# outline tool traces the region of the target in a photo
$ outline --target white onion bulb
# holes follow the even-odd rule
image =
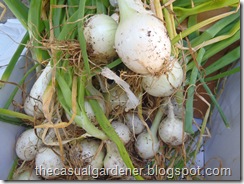
[[[115,131],[123,142],[125,144],[126,144],[131,140],[132,136],[130,131],[128,127],[124,124],[118,121],[114,121],[111,123],[112,127],[116,130]]]
[[[125,171],[127,167],[126,166],[121,156],[115,143],[111,142],[112,141],[107,141],[106,143],[107,153],[104,160],[104,168],[107,169],[108,169],[108,174],[113,177],[120,177],[124,174],[123,169]],[[122,171],[123,173],[121,173]]]
[[[172,107],[171,101],[168,106],[168,116],[160,123],[158,131],[160,137],[165,143],[173,146],[177,146],[182,144],[186,139],[187,138],[187,134],[184,131],[183,121],[175,117],[174,112],[173,105]]]
[[[171,70],[158,76],[147,75],[143,77],[142,81],[142,85],[145,91],[149,94],[156,97],[162,97],[169,96],[174,93],[175,89],[176,89],[182,84],[183,78],[183,72],[182,68],[178,62],[179,61],[172,61],[173,66]]]
[[[90,58],[96,63],[106,63],[108,62],[117,56],[114,46],[115,33],[117,28],[117,23],[114,19],[107,15],[101,14],[96,14],[90,18],[85,22],[84,35],[87,43],[87,47]]]
[[[157,137],[157,133],[158,127],[164,112],[162,108],[163,107],[160,107],[153,121],[151,128],[150,127],[151,134],[146,130],[145,130],[140,134],[137,136],[135,144],[135,149],[136,149],[139,156],[144,159],[149,159],[153,157],[157,153],[159,149],[160,143]]]
[[[139,134],[136,140],[135,147],[139,156],[144,159],[149,159],[153,157],[157,152],[159,149],[159,147],[160,143],[158,139],[153,135],[151,136],[146,130]]]
[[[138,116],[139,115],[137,115],[133,113],[126,113],[125,116],[125,122],[130,130],[132,132],[136,135],[141,133],[144,129],[145,127],[144,125]]]
[[[22,160],[27,161],[33,160],[35,157],[37,153],[39,148],[41,147],[42,143],[42,141],[37,137],[34,129],[29,129],[25,131],[24,131],[19,137],[16,143],[16,147],[15,148],[17,156]],[[41,130],[40,129],[36,131],[38,132],[37,133]]]
[[[143,10],[138,11],[138,4],[135,9],[135,2],[131,0],[118,0],[120,13],[120,21],[115,37],[115,47],[118,54],[121,59],[126,66],[131,70],[137,73],[144,74],[155,74],[161,71],[164,66],[164,63],[168,61],[170,57],[171,49],[171,43],[167,33],[167,31],[162,21],[154,16],[146,12],[141,11]]]
[[[25,113],[31,116],[35,116],[39,118],[44,116],[43,113],[43,102],[42,104],[43,98],[42,100],[45,91],[51,79],[52,72],[52,68],[50,64],[48,64],[43,71],[34,84],[31,89],[29,96],[25,99],[24,108]]]
[[[58,155],[51,149],[47,147],[42,147],[38,152],[35,159],[36,168],[38,169],[38,172],[43,178],[48,179],[54,179],[60,176],[61,173],[60,172],[64,166],[62,161],[59,155]]]
[[[14,176],[13,179],[16,180],[42,180],[42,178],[40,176],[36,175],[36,170],[28,170],[21,172],[21,173]]]
[[[99,154],[94,157],[95,155],[98,151],[101,141],[97,140],[87,139],[85,139],[81,141],[80,144],[82,148],[82,153],[81,153],[83,161],[83,162],[88,163],[91,165],[91,169],[99,169],[103,167],[103,160],[105,156],[105,151],[103,148],[99,153]]]

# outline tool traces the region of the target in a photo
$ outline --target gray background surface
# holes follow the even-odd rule
[[[16,17],[12,14],[12,13],[7,7],[3,1],[4,0],[0,0],[0,3],[4,4],[6,6],[7,10],[5,14],[4,13],[4,17],[0,20],[0,23],[3,23],[7,21],[7,19],[14,18]],[[28,0],[22,0],[22,2],[26,4],[27,6],[28,4]],[[1,6],[0,9],[0,16],[3,11],[3,9]]]

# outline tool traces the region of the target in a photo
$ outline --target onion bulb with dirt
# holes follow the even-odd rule
[[[42,147],[38,152],[35,159],[35,164],[39,174],[44,178],[47,179],[53,179],[57,178],[62,174],[60,173],[64,167],[64,165],[62,161],[60,156],[58,155],[59,151],[57,149],[53,149],[56,151],[54,152],[51,148],[47,147]],[[55,153],[56,152],[58,153]]]
[[[120,20],[118,28],[116,32],[115,39],[115,47],[118,54],[124,64],[131,70],[137,73],[142,74],[150,74],[154,75],[161,71],[165,64],[165,63],[169,62],[171,50],[171,43],[166,29],[163,22],[155,16],[150,13],[152,12],[147,12],[142,5],[138,4],[135,7],[135,2],[132,0],[118,0],[119,9],[120,13]],[[138,7],[142,7],[140,11],[138,11]]]
[[[107,63],[113,59],[117,56],[114,46],[115,33],[117,29],[117,22],[111,17],[107,15],[103,14],[96,14],[91,17],[85,22],[84,35],[86,40],[88,52],[89,56],[94,63],[97,64],[103,63]]]
[[[168,114],[166,118],[161,122],[158,129],[158,133],[163,142],[172,146],[176,146],[180,145],[186,140],[187,136],[187,135],[184,131],[183,121],[179,119],[174,115],[174,111],[173,106],[171,102],[169,102],[168,107]]]
[[[40,132],[41,129],[37,129],[35,132],[35,129],[29,129],[25,131],[24,131],[19,137],[16,143],[16,147],[15,148],[17,156],[22,160],[27,161],[29,161],[34,159],[37,153],[39,148],[43,145],[42,144],[41,138],[40,140],[36,134],[36,133]]]
[[[120,155],[119,151],[115,143],[114,143],[110,141],[106,141],[106,147],[107,153],[104,160],[104,168],[108,170],[109,177],[110,176],[114,178],[115,177],[121,177],[123,176],[127,167],[122,158]]]
[[[181,84],[182,84],[184,75],[183,72],[182,68],[178,61],[176,60],[173,61],[169,63],[170,65],[165,68],[166,71],[161,74],[162,75],[157,76],[149,75],[143,76],[142,82],[142,86],[147,93],[153,96],[158,97],[164,97],[172,95]],[[172,63],[172,66],[169,66],[171,65]]]
[[[91,169],[99,169],[103,167],[103,162],[105,155],[105,151],[103,147],[100,151],[99,148],[101,144],[101,141],[93,139],[85,139],[80,142],[80,143],[82,151],[81,154],[81,158],[83,163],[86,163],[91,166]]]
[[[145,126],[138,116],[139,115],[137,115],[134,113],[128,112],[130,113],[126,113],[125,116],[125,122],[131,132],[135,135],[140,134],[145,128]]]
[[[124,144],[126,144],[131,140],[132,136],[132,135],[129,129],[126,125],[119,121],[113,121],[111,124],[115,131],[118,135]]]

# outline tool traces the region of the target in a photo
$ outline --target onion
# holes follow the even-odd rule
[[[99,98],[97,100],[104,113],[106,112],[106,106],[105,104],[103,95],[91,84],[89,84],[85,87],[88,89],[92,96],[96,96],[94,97]],[[87,115],[91,121],[95,121],[95,115],[89,102],[85,100],[85,111]]]
[[[117,24],[115,20],[109,16],[107,15],[101,14],[97,14],[88,19],[85,23],[84,34],[87,43],[87,47],[90,58],[96,63],[106,63],[108,62],[117,56],[114,46],[115,33],[117,28]]]
[[[82,148],[82,152],[81,154],[83,162],[88,163],[91,167],[91,169],[99,169],[103,167],[103,160],[105,156],[105,151],[106,150],[102,149],[97,156],[96,153],[98,152],[98,151],[101,141],[97,140],[89,139],[85,139],[81,141],[80,144]],[[93,156],[95,156],[96,154],[96,157]]]
[[[171,98],[171,102],[173,106],[173,109],[175,117],[179,119],[183,119],[185,116],[185,108],[183,104],[179,104],[176,99],[177,98]]]
[[[104,168],[108,170],[108,174],[113,177],[121,177],[124,173],[121,174],[120,172],[123,170],[125,170],[127,168],[120,154],[116,145],[116,144],[110,141],[106,141],[106,145],[107,153],[104,160]]]
[[[14,180],[42,180],[42,179],[41,177],[36,175],[36,170],[26,170],[22,172],[21,173],[14,176],[13,179]]]
[[[28,115],[33,116],[39,117],[43,117],[42,98],[45,91],[51,79],[52,68],[51,68],[50,64],[48,64],[43,71],[34,84],[30,92],[29,96],[27,96],[27,97],[24,104],[24,110]]]
[[[143,8],[142,3],[135,7],[135,1],[131,0],[118,0],[119,7],[120,13],[120,21],[115,37],[115,47],[118,54],[121,59],[126,66],[133,71],[137,73],[144,74],[155,74],[160,72],[164,66],[164,63],[167,63],[170,57],[171,49],[171,43],[167,33],[167,31],[162,21],[149,13]]]
[[[126,113],[125,116],[125,122],[127,125],[130,131],[134,133],[132,134],[138,135],[136,134],[140,134],[143,131],[145,127],[141,120],[140,119],[136,114],[132,113]]]
[[[132,136],[130,131],[128,127],[124,124],[118,121],[114,121],[111,123],[112,127],[116,130],[115,131],[123,142],[125,144],[126,144],[131,140]]]
[[[46,147],[42,147],[38,152],[35,159],[36,169],[38,169],[38,172],[43,178],[48,179],[53,179],[57,178],[61,174],[60,172],[64,167],[63,163],[59,155],[58,155],[50,148]]]
[[[17,156],[22,160],[27,161],[33,160],[35,157],[38,151],[38,150],[42,145],[42,144],[41,140],[37,137],[34,129],[29,129],[25,131],[19,136],[19,137],[16,143],[16,147],[15,148]],[[38,128],[37,133],[41,131]]]
[[[108,169],[108,174],[111,176],[116,177],[120,177],[124,175],[123,169],[125,171],[127,167],[126,166],[122,158],[116,145],[116,144],[111,141],[106,141],[106,145],[107,153],[104,160],[104,165],[105,169]],[[118,121],[113,121],[111,124],[115,131],[118,135],[124,144],[126,144],[130,141],[132,137],[128,127],[124,124]]]
[[[182,83],[183,79],[183,72],[182,68],[178,62],[178,61],[174,60],[176,61],[172,61],[173,65],[171,70],[164,73],[159,76],[155,76],[149,75],[144,76],[142,80],[142,85],[145,91],[151,95],[157,97],[162,97],[169,96],[174,93],[175,89],[179,87]]]
[[[113,88],[113,85],[110,89],[108,94],[106,95],[109,102],[110,107],[112,111],[120,109],[124,110],[126,106],[127,100],[128,102],[128,97],[125,91],[120,87],[116,85]]]
[[[185,133],[183,127],[183,121],[175,117],[174,112],[173,106],[172,106],[171,102],[169,102],[168,107],[168,116],[160,123],[158,131],[160,137],[165,143],[173,146],[177,146],[182,144],[186,139],[187,138],[187,134]]]
[[[163,115],[163,110],[164,109],[160,108],[157,113],[155,117],[152,125],[150,129],[151,134],[145,130],[140,134],[138,136],[135,143],[135,147],[139,156],[144,159],[149,159],[153,157],[157,152],[159,149],[160,142],[159,141],[157,137],[157,132],[159,124]]]

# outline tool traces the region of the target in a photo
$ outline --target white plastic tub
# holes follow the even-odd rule
[[[0,24],[0,79],[2,75],[13,54],[17,48],[19,43],[23,37],[26,31],[21,24],[17,19],[10,19],[4,24]],[[7,179],[8,174],[16,157],[15,150],[15,143],[17,138],[24,129],[25,128],[14,125],[5,123],[0,121],[0,143],[1,147],[0,152],[0,179],[4,180]],[[19,60],[15,67],[13,72],[9,80],[10,81],[18,84],[22,77],[23,77],[26,66],[26,61],[31,62],[25,55],[25,51],[23,51],[23,56]],[[10,95],[16,86],[10,84],[6,84],[4,88],[0,89],[0,107],[3,107],[7,101]],[[19,91],[14,99],[15,102],[20,103],[22,99],[22,93]],[[28,77],[27,79],[29,86],[33,85],[34,80],[32,80]],[[9,109],[14,109],[13,105],[11,105]]]
[[[225,85],[224,90],[219,100],[221,106],[230,123],[230,127],[228,130],[225,126],[216,108],[212,115],[212,120],[213,121],[209,122],[210,126],[210,131],[212,136],[205,144],[205,158],[206,168],[215,169],[215,174],[206,175],[206,179],[211,180],[241,180],[241,117],[241,113],[240,109],[241,105],[241,90],[240,85],[241,73],[236,73],[228,78]],[[223,171],[214,168],[218,168],[220,167],[225,168],[221,170]],[[217,172],[221,172],[219,176],[215,175]],[[240,62],[236,65],[240,66]]]

